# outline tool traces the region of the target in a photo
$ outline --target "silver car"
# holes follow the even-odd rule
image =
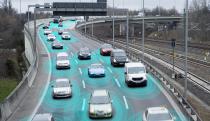
[[[70,67],[70,63],[68,54],[65,52],[61,52],[57,54],[56,64],[56,68],[59,69],[69,69]]]
[[[67,32],[63,32],[61,36],[63,40],[70,40],[71,38],[70,34]]]
[[[43,114],[36,114],[32,120],[33,121],[55,121],[55,120],[52,115],[53,114],[47,113]]]
[[[143,117],[143,121],[175,121],[175,118],[173,118],[168,109],[164,107],[151,107],[149,108],[144,112]]]
[[[52,31],[49,29],[45,29],[44,31],[44,35],[52,34]]]
[[[113,114],[112,103],[111,99],[110,98],[109,92],[105,90],[95,90],[91,95],[89,105],[89,117],[92,118],[111,118]]]
[[[57,41],[53,41],[52,45],[52,49],[63,49],[63,44],[61,42]]]
[[[50,41],[54,41],[56,38],[56,36],[52,34],[48,34],[47,38],[49,42]]]
[[[88,69],[88,73],[89,77],[104,77],[105,75],[105,70],[103,65],[99,63],[97,64],[91,64],[91,65]]]
[[[72,95],[72,91],[71,86],[72,86],[69,79],[64,78],[62,79],[58,79],[55,81],[55,85],[53,87],[53,98],[62,98],[71,97]]]

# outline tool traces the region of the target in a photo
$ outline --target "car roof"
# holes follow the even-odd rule
[[[61,52],[57,54],[57,58],[59,56],[68,56],[68,53],[65,52]]]
[[[108,91],[106,90],[94,90],[92,94],[92,96],[108,96]]]
[[[120,49],[114,49],[112,50],[113,54],[115,52],[126,52],[124,50]]]
[[[65,78],[60,78],[55,80],[57,81],[55,82],[69,82],[69,79]]]
[[[169,113],[168,109],[164,107],[151,107],[147,109],[149,114],[158,114],[165,113]]]
[[[43,114],[36,114],[33,119],[32,121],[51,121],[52,115],[53,114],[47,113]]]
[[[127,63],[126,62],[125,67],[145,67],[143,63],[139,62],[129,62],[131,63]]]
[[[85,50],[91,50],[87,47],[82,47],[84,48],[80,48],[80,51]]]
[[[103,65],[99,63],[94,63],[96,64],[91,64],[91,66],[103,66]]]

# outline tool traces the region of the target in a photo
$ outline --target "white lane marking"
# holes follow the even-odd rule
[[[85,109],[85,107],[86,99],[83,99],[82,107],[82,111],[86,110]]]
[[[78,62],[79,61],[75,60],[75,63],[78,64]]]
[[[83,88],[86,88],[85,81],[83,79],[82,84],[83,84]]]
[[[71,51],[72,58],[74,55]]]
[[[111,72],[109,73],[113,73],[110,67],[108,67],[108,70]]]
[[[50,54],[48,49],[44,42],[43,41],[39,33],[39,38],[41,41],[41,42],[43,45],[48,55],[48,57],[50,62],[49,65],[50,63],[49,67],[50,69],[49,70],[49,74],[47,78],[47,84],[45,85],[43,93],[39,101],[31,115],[29,117],[29,121],[31,121],[37,112],[40,106],[43,101],[46,94],[49,86],[50,84],[50,80],[52,73],[52,63],[51,54]],[[39,60],[39,55],[38,57],[38,62]],[[39,32],[39,29],[38,30]]]
[[[82,75],[82,71],[80,67],[79,70],[81,75]]]
[[[115,79],[116,84],[117,82],[118,87],[122,87],[121,86],[119,82],[118,79]]]
[[[124,99],[125,106],[127,110],[129,109],[126,97],[124,95],[123,97],[123,101]]]
[[[101,59],[100,60],[103,64],[104,61]]]

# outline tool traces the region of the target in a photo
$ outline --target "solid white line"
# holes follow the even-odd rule
[[[80,67],[79,70],[81,75],[82,75],[82,71]]]
[[[82,82],[83,86],[83,88],[86,88],[84,79]]]
[[[108,67],[108,70],[111,72],[109,73],[113,73],[110,67]]]
[[[78,62],[79,61],[75,60],[76,64],[78,64]]]
[[[41,42],[43,45],[48,55],[48,57],[50,62],[49,65],[50,63],[49,68],[49,74],[47,78],[47,84],[45,85],[43,93],[39,101],[31,115],[30,117],[29,115],[29,120],[31,121],[37,112],[40,106],[43,101],[48,89],[50,82],[50,80],[52,72],[52,61],[51,56],[47,47],[41,38],[40,34],[39,33],[39,38],[41,41]],[[38,30],[39,32],[39,29]]]
[[[125,105],[126,109],[129,109],[126,97],[124,95],[123,98]]]
[[[82,107],[82,111],[86,110],[85,109],[85,107],[86,99],[83,99]]]
[[[122,87],[121,86],[119,82],[118,79],[115,79],[116,84],[117,82],[118,87]]]

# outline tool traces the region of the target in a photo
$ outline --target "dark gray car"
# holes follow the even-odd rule
[[[111,64],[114,66],[124,66],[126,62],[127,63],[129,61],[124,50],[120,49],[115,49],[113,50],[112,50],[110,58]]]

